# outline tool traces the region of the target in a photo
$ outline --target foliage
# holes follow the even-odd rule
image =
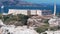
[[[48,24],[49,19],[45,19],[44,23]]]
[[[30,18],[27,16],[22,14],[18,14],[18,15],[6,15],[6,16],[4,16],[4,22],[9,24],[9,23],[11,24],[10,22],[11,22],[16,25],[16,24],[20,24],[20,25],[23,24],[23,25],[26,25],[27,24],[27,19]],[[16,23],[17,22],[17,23]],[[21,23],[21,24],[20,23]]]
[[[20,21],[24,24],[27,24],[27,20],[29,17],[25,15],[21,14],[17,15],[18,17],[18,21]]]
[[[51,27],[48,28],[53,31],[60,30],[60,26],[53,26]]]
[[[44,32],[44,31],[48,30],[48,27],[50,26],[44,25],[35,29],[38,33]]]
[[[58,30],[58,27],[56,26],[54,27],[50,27],[50,31],[51,30],[55,31]]]
[[[0,14],[0,19],[2,19],[2,14]]]

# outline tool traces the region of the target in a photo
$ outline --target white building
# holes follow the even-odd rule
[[[30,10],[18,9],[9,9],[8,14],[13,14],[14,15],[19,14],[30,15],[40,15],[38,16],[47,15],[51,15],[51,11],[49,10]]]
[[[27,15],[27,10],[23,10],[17,9],[9,9],[8,14],[13,14],[14,15],[19,14],[23,14]]]

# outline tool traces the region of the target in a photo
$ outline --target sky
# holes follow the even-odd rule
[[[33,3],[39,3],[37,4],[42,3],[49,3],[50,4],[56,2],[56,4],[60,4],[60,0],[23,0],[25,1]]]

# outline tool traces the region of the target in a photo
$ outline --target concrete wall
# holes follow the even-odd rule
[[[9,14],[14,14],[14,15],[18,14],[22,14],[27,15],[27,10],[23,10],[17,9],[9,9],[8,15]]]
[[[28,10],[22,10],[18,9],[9,9],[8,15],[9,14],[15,14],[13,15],[18,14],[23,14],[28,15],[28,11]],[[29,10],[30,11],[29,13],[32,15],[42,15],[42,11],[40,10]]]
[[[37,10],[29,10],[31,11],[31,15],[37,15]]]
[[[9,9],[8,15],[9,14],[15,14],[13,15],[19,14],[30,15],[37,15],[41,16],[45,14],[46,15],[51,15],[49,13],[51,12],[48,10],[29,10],[17,9]]]
[[[37,10],[37,15],[43,16],[42,15],[42,10]]]

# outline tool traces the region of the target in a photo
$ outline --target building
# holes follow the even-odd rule
[[[27,10],[23,10],[17,9],[9,9],[8,14],[13,14],[14,15],[19,14],[23,14],[27,15]]]
[[[44,16],[48,15],[52,15],[51,10],[31,10],[25,9],[27,10],[21,9],[9,9],[8,14],[13,14],[14,15],[19,14],[30,15],[37,15],[41,16],[46,15]]]

